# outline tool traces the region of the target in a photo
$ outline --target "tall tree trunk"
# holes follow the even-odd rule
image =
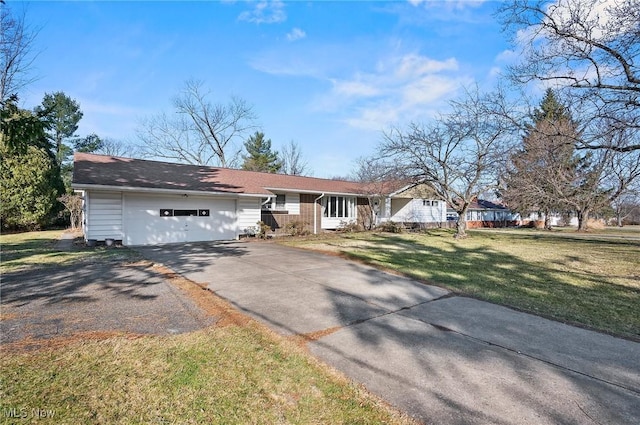
[[[550,211],[549,210],[545,210],[544,213],[544,229],[547,230],[552,230],[551,223]]]
[[[589,208],[584,208],[578,211],[578,231],[587,231],[588,229],[588,220],[590,211]]]
[[[468,205],[465,205],[463,209],[457,212],[458,214],[458,219],[456,223],[456,234],[453,236],[457,239],[466,238],[467,236],[466,230],[467,228],[467,220],[466,216]]]

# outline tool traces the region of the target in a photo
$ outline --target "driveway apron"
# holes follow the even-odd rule
[[[640,421],[640,344],[577,328],[473,299],[453,296],[444,289],[426,285],[336,257],[269,243],[234,242],[230,243],[207,243],[139,248],[142,254],[209,288],[245,312],[283,335],[313,334],[322,336],[309,343],[309,349],[315,355],[399,408],[425,423],[501,423],[572,424],[595,423],[636,424]]]

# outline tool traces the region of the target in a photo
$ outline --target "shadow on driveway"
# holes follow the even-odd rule
[[[166,278],[147,263],[127,264],[115,263],[82,263],[72,266],[55,266],[2,274],[2,319],[0,323],[1,343],[9,343],[29,339],[42,339],[71,335],[78,332],[127,332],[139,334],[173,334],[191,331],[213,323],[216,319],[207,316],[186,296],[168,282]]]

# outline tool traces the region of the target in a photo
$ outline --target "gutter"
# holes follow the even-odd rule
[[[257,197],[264,198],[268,194],[259,194],[216,191],[204,191],[185,189],[153,188],[128,186],[106,185],[72,183],[71,187],[75,190],[97,190],[119,192],[128,193],[133,192],[155,194],[174,194],[181,195],[185,194],[197,196],[211,196],[231,198],[252,197]]]
[[[322,193],[319,197],[314,200],[314,234],[317,234],[317,208],[316,203],[325,196],[325,193]]]

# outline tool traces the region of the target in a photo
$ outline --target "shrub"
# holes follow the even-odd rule
[[[403,229],[401,224],[391,221],[387,221],[385,222],[379,226],[379,230],[384,231],[382,232],[397,233],[402,233]]]
[[[587,223],[587,227],[588,229],[597,230],[601,230],[605,228],[605,223],[600,219],[588,219]]]
[[[258,221],[260,222],[257,222],[258,229],[257,236],[262,239],[266,239],[267,238],[267,234],[271,231],[271,227],[262,221]]]
[[[362,231],[363,230],[363,226],[357,222],[353,221],[341,221],[339,226],[337,230],[341,232],[349,233]]]
[[[285,226],[285,232],[292,236],[305,236],[311,233],[306,227],[308,223],[301,221],[297,220],[289,222]]]

